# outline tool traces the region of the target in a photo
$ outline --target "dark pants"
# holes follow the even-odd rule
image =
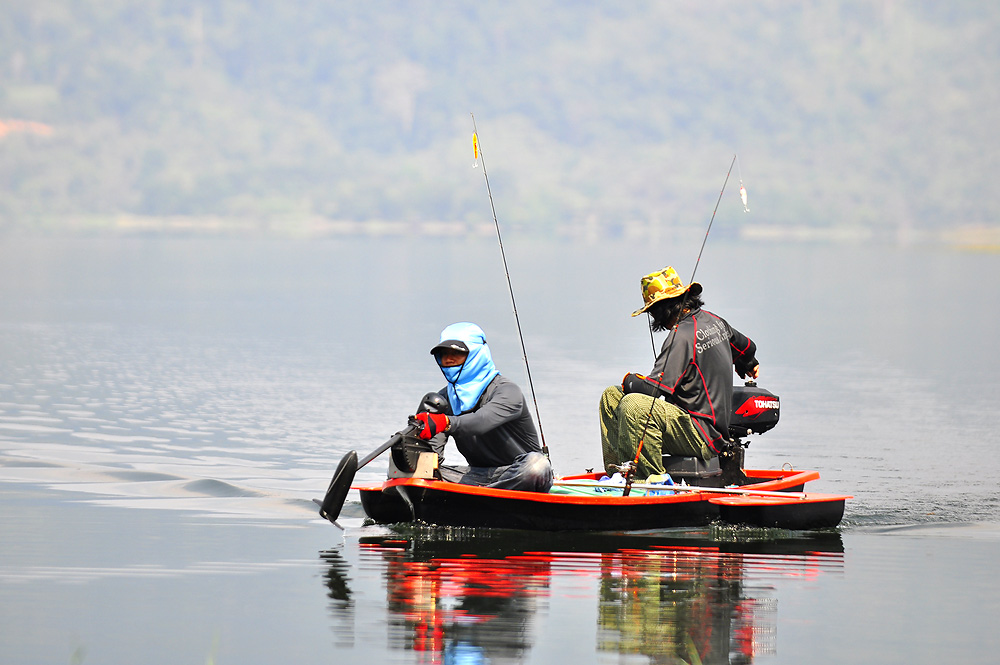
[[[552,486],[553,474],[550,462],[546,456],[536,451],[519,455],[511,465],[495,467],[456,467],[444,465],[439,468],[443,480],[452,482],[493,488],[547,493]]]

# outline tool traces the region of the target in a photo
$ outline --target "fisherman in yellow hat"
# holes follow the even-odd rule
[[[640,454],[632,477],[640,479],[665,472],[662,455],[698,457],[706,462],[721,454],[720,462],[733,459],[727,454],[730,442],[728,429],[732,405],[732,369],[742,378],[759,376],[755,344],[721,318],[703,309],[702,286],[695,281],[685,286],[675,270],[670,266],[641,278],[644,305],[631,315],[649,314],[652,331],[670,331],[649,375],[627,374],[621,386],[611,386],[604,391],[600,403],[602,450],[606,470],[610,474]],[[740,470],[736,469],[724,469],[730,477]]]

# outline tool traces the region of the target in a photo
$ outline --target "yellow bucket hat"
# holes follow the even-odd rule
[[[661,300],[673,298],[683,295],[690,290],[694,296],[700,295],[703,289],[699,283],[695,282],[684,286],[677,272],[669,266],[661,270],[644,276],[641,280],[641,287],[644,300],[644,306],[632,313],[633,317],[645,312],[655,303]]]

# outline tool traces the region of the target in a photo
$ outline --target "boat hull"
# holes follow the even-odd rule
[[[844,514],[846,499],[850,497],[822,494],[812,494],[802,498],[777,499],[772,497],[725,497],[710,500],[719,507],[721,520],[733,524],[745,524],[761,527],[778,527],[791,530],[805,530],[835,527],[840,524]]]
[[[546,494],[493,489],[417,478],[396,478],[377,486],[358,487],[366,514],[376,522],[384,524],[414,521],[444,526],[498,528],[543,531],[629,531],[703,526],[717,520],[794,529],[809,529],[836,526],[842,516],[845,497],[826,496],[813,502],[799,497],[785,501],[771,497],[756,513],[753,497],[746,497],[734,506],[719,500],[720,494],[709,491],[681,492],[656,496],[622,496],[619,490],[597,495]],[[800,492],[806,482],[819,478],[816,472],[746,471],[756,482],[750,487],[759,492]],[[596,480],[595,473],[563,479]]]

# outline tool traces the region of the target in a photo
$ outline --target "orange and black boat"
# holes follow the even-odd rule
[[[500,528],[551,531],[628,531],[703,526],[714,521],[798,530],[835,527],[841,522],[848,496],[805,492],[805,483],[820,478],[817,471],[768,471],[746,470],[750,484],[731,488],[691,485],[632,484],[629,496],[624,496],[624,486],[600,481],[602,474],[594,473],[565,477],[557,480],[549,493],[516,491],[474,486],[416,477],[391,478],[380,484],[357,486],[365,513],[377,523],[419,522],[444,526]]]
[[[804,491],[807,483],[819,479],[817,471],[742,469],[746,477],[741,484],[725,486],[718,458],[706,463],[696,458],[664,456],[669,484],[622,483],[613,481],[600,472],[558,478],[549,493],[518,491],[447,482],[436,473],[437,454],[406,447],[415,440],[412,426],[394,436],[359,462],[355,451],[343,458],[320,505],[320,515],[335,523],[350,489],[358,490],[367,517],[379,524],[414,522],[456,527],[477,527],[551,531],[629,531],[704,526],[714,521],[795,530],[833,528],[841,523],[849,496]],[[745,436],[770,430],[778,421],[779,397],[752,384],[734,387],[734,415],[730,428],[741,469]],[[357,470],[390,448],[389,479],[377,484],[351,486]]]

